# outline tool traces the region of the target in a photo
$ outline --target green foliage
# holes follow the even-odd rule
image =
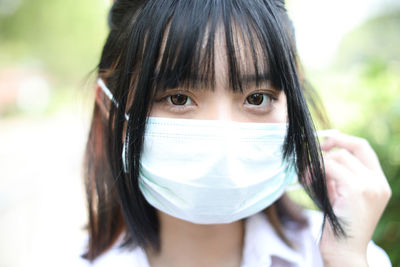
[[[93,0],[78,1],[74,0],[65,1],[61,0],[25,0],[16,12],[10,15],[0,16],[0,69],[12,64],[44,69],[54,78],[69,82],[83,78],[86,73],[95,68],[106,33],[106,16],[107,8],[105,1]]]
[[[348,68],[360,65],[368,65],[373,62],[379,60],[384,63],[387,62],[400,62],[400,54],[399,50],[400,38],[399,29],[400,21],[399,10],[393,10],[388,13],[372,18],[342,39],[339,56],[335,65],[339,68],[344,68],[345,66]]]
[[[41,115],[47,115],[58,111],[67,105],[74,105],[77,99],[82,102],[89,95],[93,93],[92,86],[86,88],[84,83],[87,79],[89,74],[96,68],[107,32],[107,14],[109,6],[112,2],[104,0],[70,0],[66,1],[60,0],[15,0],[21,4],[15,12],[7,14],[3,9],[0,13],[0,73],[11,73],[10,82],[14,85],[7,88],[10,95],[14,95],[16,98],[21,96],[21,83],[33,75],[39,76],[48,86],[48,92],[51,96],[43,109],[34,114]],[[5,105],[0,110],[0,116],[10,116],[33,115],[28,105],[20,106],[17,98],[11,104]],[[92,104],[85,103],[83,108],[88,109]],[[0,4],[0,9],[8,5]]]

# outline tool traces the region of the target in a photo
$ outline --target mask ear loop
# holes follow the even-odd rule
[[[118,109],[119,105],[119,104],[114,97],[112,93],[109,89],[105,84],[102,78],[98,78],[97,81],[98,86],[96,89],[96,101],[103,113],[106,114],[107,118],[108,118],[110,106],[110,103],[105,101],[104,96],[105,95]],[[129,144],[129,134],[126,134],[125,137],[122,150],[122,157],[123,167],[124,173],[128,173],[128,163],[126,159],[126,156],[128,152],[128,146],[125,144]],[[129,121],[129,115],[125,113],[125,117],[126,121]]]
[[[109,116],[110,102],[107,96],[104,91],[99,84],[98,84],[96,88],[95,97],[95,101],[104,117],[108,120]]]
[[[117,101],[114,97],[112,93],[109,89],[105,84],[102,78],[98,78],[97,82],[98,86],[97,88],[99,89],[100,86],[100,88],[104,94],[117,108],[119,107],[119,103]],[[98,90],[96,92],[96,99],[97,103],[105,109],[107,114],[108,114],[108,112],[109,108],[106,108],[104,104],[104,101],[101,101],[100,92],[101,94],[100,90]],[[129,118],[129,115],[125,113],[125,118],[128,122]]]

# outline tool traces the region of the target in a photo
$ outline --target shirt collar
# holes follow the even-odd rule
[[[304,259],[300,253],[286,244],[278,235],[264,213],[258,213],[246,219],[242,267],[243,266],[270,266],[272,263],[272,257],[277,257],[294,265],[303,265]]]

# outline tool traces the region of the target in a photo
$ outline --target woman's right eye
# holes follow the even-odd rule
[[[183,91],[183,90],[168,90],[155,96],[154,103],[152,109],[158,112],[162,111],[165,116],[168,114],[174,115],[182,115],[195,110],[197,106],[195,99],[196,95],[188,90]]]
[[[169,103],[173,105],[180,106],[188,105],[192,104],[192,101],[190,97],[186,95],[182,94],[174,94],[176,95],[171,95],[167,97]]]

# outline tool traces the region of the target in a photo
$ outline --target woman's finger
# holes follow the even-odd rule
[[[380,165],[375,153],[366,140],[362,138],[352,136],[338,132],[333,132],[331,135],[327,136],[327,139],[323,141],[321,147],[324,151],[328,151],[334,148],[342,148],[347,150],[361,161],[367,168],[372,169],[380,169]]]
[[[324,158],[328,158],[337,162],[346,167],[351,171],[354,173],[357,173],[361,171],[365,170],[366,167],[361,163],[362,162],[347,150],[345,149],[338,149],[336,150],[332,150],[325,153]]]
[[[324,160],[327,185],[330,186],[334,185],[335,191],[336,192],[331,193],[330,191],[329,194],[333,194],[336,196],[343,194],[343,192],[341,188],[346,188],[350,187],[347,185],[352,184],[352,181],[347,178],[352,177],[354,177],[353,172],[350,171],[347,167],[336,161],[332,159],[326,158]],[[333,206],[334,202],[333,200],[332,204]],[[327,189],[330,190],[330,188]]]
[[[330,179],[328,177],[326,181],[328,193],[328,197],[331,204],[332,206],[334,204],[337,197],[336,182],[334,179]]]

